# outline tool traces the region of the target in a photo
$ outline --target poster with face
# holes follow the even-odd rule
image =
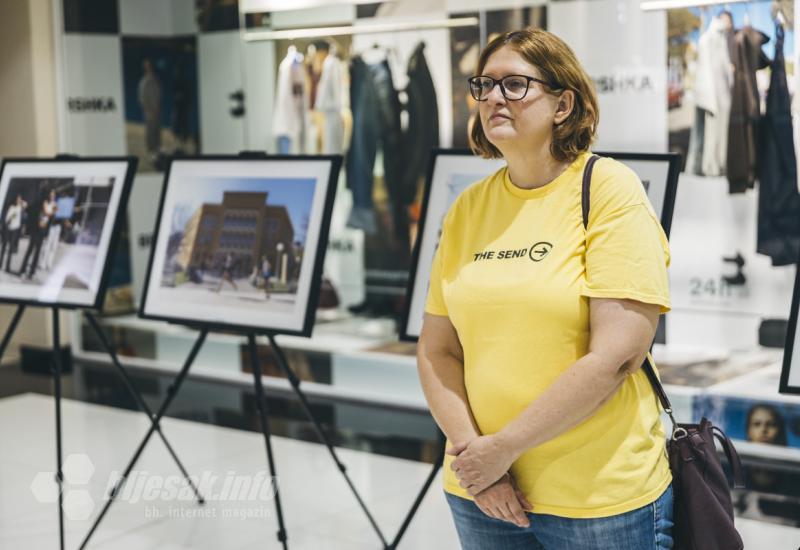
[[[109,274],[108,258],[121,230],[120,226],[136,163],[132,158],[87,159],[74,160],[24,159],[4,159],[0,178],[0,301],[69,307],[100,308]]]
[[[317,302],[335,188],[342,157],[285,157],[266,159],[244,159],[240,157],[201,157],[172,161],[167,172],[140,313],[143,317],[210,326],[309,335]]]

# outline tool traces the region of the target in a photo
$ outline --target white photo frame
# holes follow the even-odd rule
[[[101,309],[111,268],[109,258],[116,246],[137,161],[132,157],[76,157],[62,159],[6,158],[0,171],[0,302],[56,307]]]
[[[172,160],[166,173],[140,311],[141,317],[214,328],[310,336],[318,299],[325,251],[336,184],[342,160],[341,156],[282,156],[259,158],[228,156],[205,156]]]
[[[474,155],[468,150],[451,150],[442,149],[432,151],[420,224],[412,258],[412,269],[407,290],[406,311],[401,325],[400,340],[416,341],[420,335],[429,283],[431,266],[439,240],[443,220],[448,210],[459,194],[471,184],[491,175],[506,164],[503,159],[485,159]],[[641,179],[667,236],[671,227],[680,165],[680,155],[673,153],[660,154],[608,153],[595,153],[605,157],[611,157],[629,166]],[[656,341],[664,342],[664,324],[662,319]]]

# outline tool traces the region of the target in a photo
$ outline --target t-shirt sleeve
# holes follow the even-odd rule
[[[425,305],[425,312],[430,314],[442,316],[448,316],[448,311],[444,299],[442,287],[443,255],[443,251],[442,240],[438,246],[431,268],[428,293]]]
[[[656,217],[637,176],[629,170],[615,167],[604,181],[597,181],[599,189],[596,211],[595,196],[591,197],[592,201],[586,238],[586,281],[582,294],[587,297],[629,299],[660,306],[662,314],[671,308],[667,270],[670,259],[668,242],[660,223]]]

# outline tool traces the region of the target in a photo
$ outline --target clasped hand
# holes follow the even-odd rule
[[[474,496],[488,488],[502,477],[509,469],[516,458],[512,450],[496,435],[484,435],[476,438],[467,443],[457,444],[447,450],[447,453],[456,457],[450,465],[460,483],[460,486],[468,491],[470,495]]]

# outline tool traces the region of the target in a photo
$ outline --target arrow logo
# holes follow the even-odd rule
[[[545,258],[553,248],[552,244],[548,242],[537,242],[530,248],[529,253],[529,257],[533,262],[538,262]]]

